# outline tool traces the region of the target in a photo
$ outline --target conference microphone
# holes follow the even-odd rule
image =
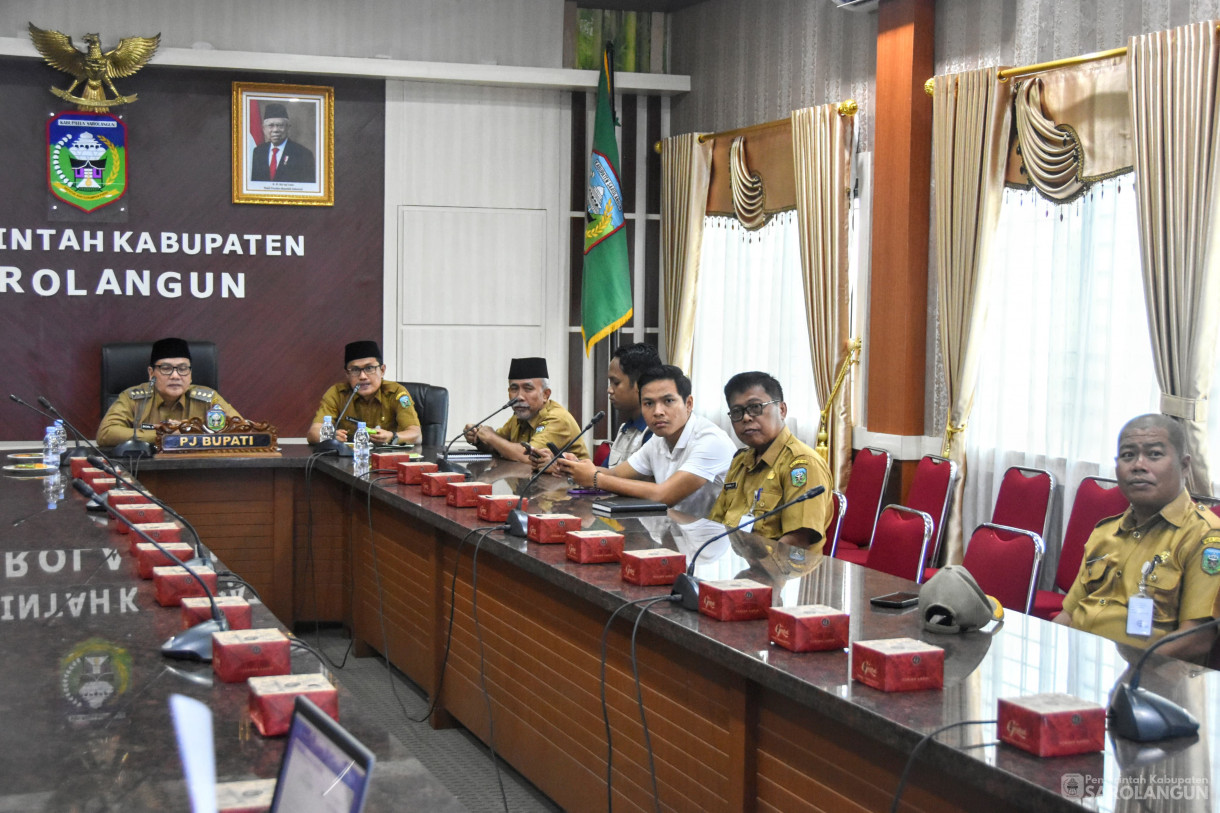
[[[1195,627],[1167,635],[1146,649],[1136,662],[1127,685],[1118,687],[1108,710],[1109,730],[1121,737],[1139,742],[1153,742],[1196,734],[1200,726],[1198,720],[1183,707],[1164,697],[1139,687],[1142,666],[1150,654],[1163,645],[1220,625],[1220,617]]]
[[[138,491],[149,500],[161,507],[168,513],[183,524],[195,538],[195,557],[185,564],[192,566],[212,567],[212,562],[198,532],[193,525],[167,503],[154,496],[151,492],[135,481],[124,476],[119,469],[104,458],[98,455],[89,455],[87,459],[91,466],[102,470],[114,477],[123,485]]]
[[[345,443],[335,438],[330,438],[317,443],[314,448],[319,453],[335,452],[338,457],[353,457],[353,450]],[[338,431],[338,425],[357,394],[358,389],[354,386],[351,393],[334,422],[335,430]]]
[[[201,586],[211,605],[212,619],[198,624],[168,639],[161,647],[162,654],[171,658],[212,661],[212,633],[229,630],[228,620],[218,606],[215,597],[207,585],[191,566],[183,563],[183,567]],[[142,530],[114,507],[104,502],[106,510],[119,521],[125,524],[136,534],[153,545],[172,562],[176,558],[158,542]],[[93,499],[96,492],[85,482],[78,478],[73,480],[73,488],[87,498]]]
[[[694,575],[697,558],[710,544],[735,532],[751,526],[756,523],[801,502],[819,496],[825,492],[825,486],[818,485],[798,496],[762,514],[710,538],[697,549],[691,558],[686,573],[677,575],[670,596],[678,596],[682,606],[687,609],[697,611],[699,598],[699,581]]]
[[[527,536],[528,522],[527,515],[521,508],[527,493],[532,486],[568,449],[607,414],[603,411],[598,411],[582,430],[560,449],[556,451],[552,448],[553,457],[530,478],[519,490],[519,498],[517,506],[509,512],[506,522],[506,530],[509,535],[523,538]]]
[[[466,467],[448,460],[448,455],[453,444],[465,434],[464,429],[447,443],[442,453],[438,454],[435,461],[438,466],[438,471],[456,473],[462,473],[469,478],[469,472]],[[522,403],[523,399],[519,397],[514,397],[480,421],[474,424],[476,428],[504,410]]]

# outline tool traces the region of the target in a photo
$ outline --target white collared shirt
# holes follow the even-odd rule
[[[724,477],[737,448],[723,430],[711,421],[696,414],[691,414],[673,450],[661,436],[654,436],[626,461],[634,471],[660,484],[678,471],[689,472],[707,481],[704,485],[671,507],[697,517],[706,517],[722,488]]]

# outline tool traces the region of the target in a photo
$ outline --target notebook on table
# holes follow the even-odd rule
[[[668,511],[668,505],[662,502],[643,498],[627,497],[612,497],[614,498],[598,499],[593,502],[591,508],[594,513],[611,515],[632,513],[662,513]]]

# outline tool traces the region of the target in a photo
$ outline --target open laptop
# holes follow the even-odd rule
[[[306,697],[298,696],[295,701],[294,715],[276,785],[270,813],[360,813],[364,806],[375,757],[373,753]]]

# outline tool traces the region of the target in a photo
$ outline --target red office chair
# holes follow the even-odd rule
[[[999,600],[1003,607],[1025,613],[1030,611],[1044,548],[1043,540],[1039,534],[1023,529],[1004,526],[992,523],[984,523],[977,527],[970,538],[962,564],[973,576],[985,593]]]
[[[904,503],[906,507],[926,513],[932,518],[933,528],[924,568],[935,565],[939,560],[944,523],[950,503],[957,475],[957,467],[955,463],[939,456],[925,455],[918,464],[907,498]]]
[[[1095,526],[1101,519],[1122,513],[1129,505],[1114,480],[1091,476],[1083,479],[1076,493],[1059,556],[1054,583],[1057,590],[1036,590],[1032,614],[1048,620],[1053,619],[1062,609],[1065,595],[1075,581],[1080,568],[1086,542]]]
[[[845,495],[837,490],[832,490],[832,514],[826,530],[823,548],[823,554],[833,557],[838,544],[840,527],[847,503]]]
[[[1021,467],[1011,467],[1005,474],[998,493],[991,520],[992,524],[1024,529],[1041,536],[1045,533],[1046,526],[1051,510],[1055,484],[1054,476],[1045,470]]]
[[[866,446],[858,452],[853,463],[850,479],[845,494],[847,504],[839,529],[839,540],[834,557],[863,565],[876,524],[890,471],[891,458],[888,452]]]
[[[934,527],[933,518],[925,512],[897,505],[889,505],[881,512],[870,547],[866,549],[867,556],[864,566],[918,582],[921,581],[923,566]]]

